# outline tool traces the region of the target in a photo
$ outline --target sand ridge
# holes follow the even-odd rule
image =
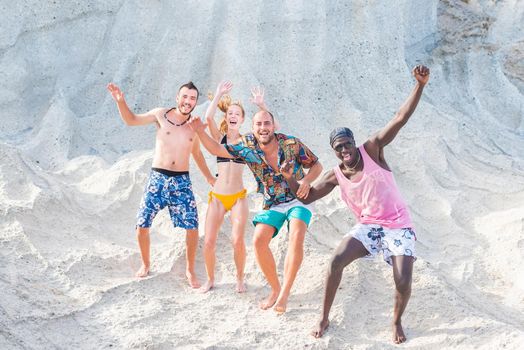
[[[247,102],[251,86],[264,85],[270,108],[281,122],[283,131],[300,137],[320,158],[326,170],[336,164],[327,140],[333,126],[350,126],[360,143],[389,120],[414,84],[408,73],[414,64],[423,63],[430,67],[433,75],[415,114],[385,153],[416,224],[418,242],[412,296],[403,320],[408,341],[403,347],[417,349],[519,349],[524,339],[524,191],[524,35],[524,3],[514,0],[494,2],[449,0],[382,2],[298,2],[262,1],[239,3],[220,1],[193,3],[118,1],[110,2],[88,1],[78,4],[23,1],[3,5],[0,43],[0,235],[0,349],[80,348],[225,349],[249,348],[378,349],[394,348],[390,340],[393,293],[392,271],[381,261],[360,260],[347,268],[333,306],[329,331],[319,341],[307,335],[319,315],[325,272],[332,251],[355,220],[339,199],[338,189],[318,203],[305,243],[305,257],[284,316],[258,310],[257,303],[269,290],[254,260],[251,225],[246,232],[248,293],[234,294],[235,271],[227,217],[217,243],[216,289],[204,295],[191,291],[184,278],[184,234],[172,228],[167,212],[159,214],[152,229],[152,276],[138,281],[132,274],[141,264],[133,230],[136,211],[151,164],[155,127],[125,127],[105,86],[110,80],[119,83],[134,111],[142,112],[157,106],[172,106],[178,85],[192,79],[205,95],[224,77],[234,82],[233,97],[243,100],[248,117],[256,110]],[[205,218],[208,186],[194,164],[190,166],[201,219]],[[250,219],[262,205],[252,177],[246,170]],[[280,272],[283,267],[287,239],[285,231],[271,243]],[[202,225],[196,274],[204,281]],[[202,97],[194,114],[203,116],[208,102]],[[205,153],[209,166],[214,167],[214,158]],[[242,129],[249,130],[250,117]]]

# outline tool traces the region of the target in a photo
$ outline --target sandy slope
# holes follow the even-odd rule
[[[104,85],[113,80],[122,86],[131,105],[138,111],[172,105],[177,87],[191,78],[205,93],[225,76],[235,82],[234,97],[247,101],[249,88],[257,83],[266,86],[269,104],[281,121],[283,130],[301,137],[320,157],[325,169],[336,165],[326,138],[333,125],[351,126],[360,142],[388,121],[411,88],[410,67],[420,62],[432,67],[432,79],[415,115],[386,153],[415,220],[419,242],[412,297],[404,320],[409,340],[403,348],[424,349],[519,349],[524,339],[524,53],[524,1],[428,1],[389,2],[258,1],[249,3],[164,1],[0,2],[0,291],[0,349],[80,348],[225,349],[238,348],[389,349],[393,283],[390,269],[380,261],[358,261],[347,269],[332,311],[332,325],[324,338],[317,340],[307,335],[319,313],[325,270],[333,249],[354,220],[338,198],[338,191],[317,203],[317,211],[305,242],[305,261],[297,278],[287,314],[280,317],[255,307],[268,290],[253,258],[251,226],[246,232],[248,293],[240,296],[234,293],[234,268],[227,223],[217,245],[217,289],[205,295],[194,293],[184,282],[184,235],[172,228],[166,212],[156,219],[152,233],[153,276],[141,281],[132,277],[140,262],[133,231],[134,217],[151,162],[154,128],[125,128]],[[205,216],[208,186],[196,169],[191,169],[201,216]],[[284,233],[271,243],[277,263],[282,271],[287,241]],[[251,217],[261,207],[252,178],[247,175]],[[198,274],[204,278],[203,257],[198,255]],[[203,114],[207,105],[203,98],[197,112]]]

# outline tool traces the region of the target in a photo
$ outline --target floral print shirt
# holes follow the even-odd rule
[[[253,134],[253,132],[242,136],[242,141],[236,144],[230,144],[224,145],[229,153],[233,156],[244,159],[246,163],[252,172],[258,184],[258,192],[264,194],[263,210],[268,210],[271,206],[288,202],[296,198],[283,176],[278,169],[273,169],[266,160],[263,152]],[[305,145],[296,137],[278,133],[274,134],[279,145],[277,158],[279,167],[286,161],[294,160],[293,173],[298,181],[304,177],[304,168],[309,169],[318,161],[318,157]]]

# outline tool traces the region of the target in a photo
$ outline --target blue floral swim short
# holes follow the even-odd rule
[[[188,172],[178,175],[170,176],[152,169],[143,195],[137,215],[137,227],[147,228],[151,227],[153,219],[160,210],[167,206],[174,226],[186,229],[198,229],[198,216],[196,202],[194,196]]]
[[[392,256],[412,256],[416,261],[415,252],[415,246],[416,236],[414,230],[410,228],[393,229],[374,224],[356,224],[346,236],[351,236],[360,241],[369,252],[368,257],[373,257],[382,252],[384,261],[391,265],[392,265]]]

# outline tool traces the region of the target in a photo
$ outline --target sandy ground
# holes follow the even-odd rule
[[[360,142],[387,122],[411,89],[410,67],[421,62],[431,67],[432,79],[414,116],[385,154],[414,218],[418,239],[412,297],[403,321],[408,339],[403,349],[520,349],[524,340],[524,95],[524,1],[409,1],[387,2],[257,1],[248,3],[169,1],[6,2],[0,0],[0,349],[91,349],[95,348],[200,349],[395,349],[390,340],[393,293],[392,270],[380,260],[361,260],[347,267],[331,313],[331,327],[319,341],[308,335],[320,311],[325,272],[330,255],[355,220],[341,201],[337,190],[319,202],[305,242],[305,256],[285,316],[259,310],[256,303],[270,291],[254,260],[251,225],[246,231],[248,293],[234,293],[235,271],[227,219],[219,236],[217,251],[217,287],[205,296],[190,289],[184,278],[184,233],[172,228],[167,212],[156,218],[152,231],[152,276],[138,281],[132,274],[141,265],[134,234],[134,218],[151,163],[155,127],[124,127],[104,86],[110,81],[118,82],[135,112],[173,104],[177,87],[191,78],[203,92],[212,91],[223,77],[234,81],[233,97],[243,100],[249,117],[256,110],[247,102],[251,85],[265,86],[269,106],[281,121],[282,131],[300,137],[320,158],[326,170],[337,163],[328,146],[328,132],[335,126],[350,126]],[[208,186],[193,164],[191,170],[201,218],[205,218]],[[285,231],[270,243],[281,272],[288,243]],[[252,177],[245,171],[251,218],[262,205]],[[201,237],[197,265],[198,276],[205,279]],[[208,103],[203,97],[195,111],[202,116]],[[215,167],[212,156],[206,155],[211,168]],[[249,131],[249,119],[242,130]]]

